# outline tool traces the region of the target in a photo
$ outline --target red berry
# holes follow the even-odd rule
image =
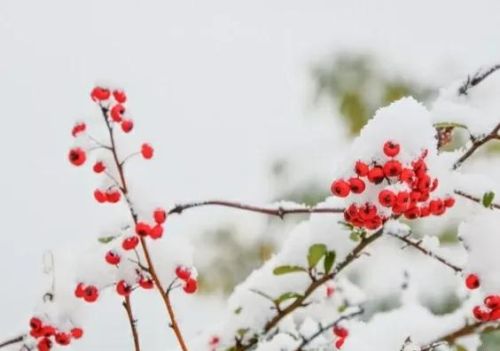
[[[153,147],[149,144],[148,143],[144,143],[141,147],[141,152],[142,156],[146,159],[150,159],[153,157],[154,151]]]
[[[38,351],[50,351],[50,350],[52,346],[52,342],[47,338],[42,338],[44,339],[40,339],[37,345],[37,347]]]
[[[400,181],[405,182],[410,182],[414,175],[414,173],[411,169],[405,168],[404,169],[403,168],[399,177]]]
[[[345,341],[345,338],[338,338],[335,343],[335,347],[338,349],[340,349],[343,345]]]
[[[70,332],[73,338],[78,339],[80,339],[83,335],[83,329],[78,327],[74,327],[76,328],[72,328]]]
[[[384,173],[383,168],[379,166],[374,166],[376,167],[371,168],[368,173],[368,177],[369,181],[373,183],[378,184],[382,182],[385,176]]]
[[[65,345],[69,345],[71,341],[71,335],[64,333],[60,332],[55,335],[55,340],[57,344],[65,346]]]
[[[91,302],[89,303],[95,302],[98,298],[99,294],[98,289],[94,286],[87,286],[84,290],[83,297],[86,302]]]
[[[96,173],[100,173],[104,172],[106,168],[105,164],[101,161],[97,161],[94,165],[93,167],[93,171]]]
[[[331,193],[339,197],[346,197],[349,195],[350,191],[350,184],[343,180],[337,180],[333,182],[331,186]]]
[[[113,251],[108,251],[105,256],[105,258],[106,262],[112,265],[117,265],[120,263],[121,259],[120,255]]]
[[[83,133],[86,129],[86,124],[82,122],[80,123],[75,124],[73,128],[71,133],[73,137],[77,137],[80,133]]]
[[[144,289],[151,289],[154,287],[154,283],[152,279],[148,278],[141,277],[138,283],[139,283],[139,287],[140,286]]]
[[[500,308],[500,296],[496,295],[489,295],[484,299],[484,303],[488,308],[492,309],[496,309]]]
[[[377,207],[373,205],[368,203],[358,209],[359,217],[364,221],[368,221],[374,219],[377,214]]]
[[[378,198],[378,199],[381,205],[385,207],[391,207],[395,204],[396,200],[396,195],[390,190],[383,190],[379,193]]]
[[[332,297],[335,291],[335,288],[332,286],[327,286],[326,291],[326,295],[328,298]]]
[[[444,213],[446,209],[442,200],[438,199],[434,200],[433,200],[429,203],[429,207],[432,214],[438,216],[443,214]]]
[[[466,278],[465,283],[467,288],[472,290],[475,289],[479,288],[480,284],[480,281],[477,275],[473,274],[469,274]]]
[[[445,207],[449,208],[453,207],[455,203],[455,199],[452,197],[448,197],[444,199],[444,203]]]
[[[91,95],[91,97],[93,101],[97,102],[101,101],[106,100],[109,98],[111,93],[110,93],[109,89],[107,89],[100,87],[96,87],[92,90]]]
[[[132,290],[131,286],[127,284],[124,280],[120,280],[117,284],[116,286],[116,290],[119,295],[124,296],[129,296]]]
[[[493,310],[488,314],[487,315],[487,320],[495,321],[500,320],[500,309],[498,308]]]
[[[167,215],[165,210],[161,209],[162,208],[158,208],[154,211],[153,215],[154,219],[157,224],[163,224],[166,220]]]
[[[422,192],[429,192],[430,190],[431,184],[431,180],[429,176],[428,175],[424,175],[420,177],[417,184],[417,188]]]
[[[217,336],[212,336],[209,342],[209,345],[214,346],[218,345],[220,341],[220,338]]]
[[[420,208],[420,217],[426,217],[430,215],[430,210],[428,206],[424,206]]]
[[[348,330],[346,328],[339,326],[335,325],[333,329],[334,334],[339,337],[342,338],[344,338],[348,336]]]
[[[188,267],[180,265],[181,266],[177,266],[175,272],[177,277],[182,280],[186,281],[191,278],[191,269],[188,268]]]
[[[31,329],[34,330],[40,330],[42,328],[43,324],[41,320],[42,319],[40,319],[36,317],[32,317],[30,320],[29,324]]]
[[[397,194],[396,203],[399,205],[404,206],[408,206],[408,205],[410,202],[410,195],[409,193],[405,191],[402,191]]]
[[[55,328],[51,326],[45,326],[41,328],[40,332],[41,336],[48,337],[49,337],[55,334],[56,332]]]
[[[481,321],[487,321],[489,318],[489,313],[481,308],[480,306],[475,306],[473,309],[473,314],[475,318]]]
[[[195,293],[198,287],[198,285],[197,280],[190,278],[186,281],[185,287],[184,285],[183,289],[184,291],[189,294]]]
[[[84,150],[80,148],[75,148],[71,149],[68,155],[68,158],[71,163],[76,166],[80,166],[84,164],[86,160],[86,154]]]
[[[118,122],[118,123],[122,121],[124,112],[125,112],[125,108],[124,106],[120,104],[116,104],[116,105],[112,107],[110,112],[111,118],[114,122]]]
[[[151,226],[146,223],[142,222],[138,222],[135,227],[135,230],[138,235],[142,236],[146,236],[150,234],[151,232]]]
[[[115,189],[108,189],[105,194],[106,198],[106,201],[111,203],[115,203],[119,202],[121,198],[121,192]]]
[[[412,207],[404,212],[404,216],[408,219],[415,219],[419,217],[420,217],[420,209],[417,207]]]
[[[401,174],[402,170],[402,168],[401,163],[397,160],[390,160],[385,163],[383,168],[385,176],[388,177],[397,177]]]
[[[430,191],[433,191],[437,189],[439,182],[440,181],[436,178],[437,179],[434,179],[431,186]]]
[[[134,236],[130,236],[132,237],[125,238],[122,243],[122,248],[125,250],[132,250],[136,248],[139,242],[139,241],[138,237]]]
[[[103,203],[107,201],[107,197],[105,193],[99,189],[96,189],[94,192],[94,197],[98,203]]]
[[[369,166],[365,163],[361,161],[357,161],[354,169],[356,174],[361,177],[367,175],[369,171]]]
[[[353,193],[358,194],[363,193],[366,188],[365,182],[359,178],[350,178],[349,181],[350,189]]]
[[[400,150],[400,146],[399,144],[392,141],[386,141],[383,147],[383,151],[386,156],[390,157],[394,157],[399,154]]]
[[[124,91],[122,90],[114,90],[113,92],[113,96],[116,102],[117,102],[121,104],[125,103],[127,99],[127,97]]]
[[[149,236],[153,239],[158,239],[162,237],[163,235],[164,230],[162,226],[159,224],[155,226],[150,230]]]
[[[130,119],[126,119],[121,122],[121,127],[123,131],[123,132],[128,133],[133,130],[134,125],[133,121]]]
[[[85,291],[85,287],[83,283],[78,283],[75,289],[75,296],[79,298],[83,298],[84,296]]]
[[[381,217],[377,216],[374,217],[368,220],[364,223],[364,225],[367,229],[372,230],[378,229],[383,223]]]

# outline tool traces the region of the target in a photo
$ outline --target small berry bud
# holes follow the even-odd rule
[[[101,161],[97,161],[94,165],[93,167],[93,171],[96,173],[100,173],[104,172],[106,168],[105,164]]]

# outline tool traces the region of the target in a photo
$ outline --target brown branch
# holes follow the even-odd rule
[[[481,138],[474,139],[471,146],[453,165],[453,169],[456,170],[471,156],[483,145],[492,140],[500,140],[500,136],[498,133],[500,129],[500,122],[492,131]]]
[[[157,273],[146,242],[145,238],[141,236],[140,241],[147,264],[148,269],[155,286],[161,296],[167,311],[170,321],[170,325],[174,332],[182,351],[189,351],[183,337],[179,326],[177,323],[174,310],[171,303],[169,295],[165,291]],[[111,146],[111,150],[121,183],[120,188],[126,200],[134,224],[138,223],[138,217],[136,212],[128,195],[128,189],[123,166],[124,164],[119,160],[112,125],[111,125],[107,115],[108,109],[101,105],[101,110],[109,135]]]
[[[247,211],[265,214],[278,217],[282,219],[288,214],[301,214],[324,213],[343,213],[345,209],[339,208],[323,208],[309,207],[287,208],[279,207],[277,208],[261,207],[234,202],[221,200],[210,200],[208,201],[196,202],[176,205],[168,211],[168,214],[182,214],[185,210],[198,207],[207,206],[219,206],[232,208]]]
[[[122,304],[126,311],[130,326],[131,329],[134,342],[135,351],[140,351],[140,348],[139,337],[136,325],[136,321],[133,316],[132,307],[130,299],[130,296],[126,296]]]
[[[19,335],[19,336],[12,338],[0,343],[0,348],[6,347],[11,345],[19,343],[24,341],[26,335]]]
[[[500,64],[498,64],[491,67],[487,70],[482,73],[478,72],[472,77],[468,76],[466,81],[462,84],[458,90],[458,94],[461,95],[467,95],[469,90],[470,89],[476,86],[482,82],[485,79],[500,68]]]
[[[460,196],[468,199],[475,202],[480,204],[482,203],[482,199],[478,197],[474,196],[459,190],[455,190],[454,193]],[[492,202],[491,207],[496,209],[500,209],[500,205]]]
[[[467,324],[462,327],[443,336],[435,340],[432,344],[441,342],[445,342],[450,345],[454,345],[459,338],[468,336],[474,334],[478,332],[486,332],[500,330],[500,324],[493,324],[486,322],[475,322],[471,324]]]
[[[463,269],[459,267],[447,261],[447,260],[431,251],[421,246],[421,241],[415,241],[410,238],[410,234],[403,236],[398,235],[394,233],[388,232],[386,234],[399,240],[421,252],[426,255],[442,263],[447,266],[453,270],[457,273],[461,273]]]
[[[263,333],[266,333],[273,329],[281,320],[293,312],[298,308],[305,306],[305,300],[318,288],[330,280],[335,278],[339,273],[357,259],[363,250],[369,245],[382,236],[383,228],[382,228],[369,236],[363,237],[359,243],[346,257],[342,262],[338,263],[332,272],[324,275],[320,278],[311,282],[311,283],[301,296],[295,299],[293,303],[277,312],[265,325],[263,329]],[[259,341],[256,337],[247,343],[236,346],[236,350],[241,351],[247,350],[254,346]]]

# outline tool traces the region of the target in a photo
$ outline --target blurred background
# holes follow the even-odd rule
[[[89,172],[75,171],[66,161],[67,150],[71,145],[70,129],[76,119],[91,118],[97,113],[87,94],[96,82],[123,87],[129,94],[128,106],[136,123],[135,138],[154,143],[158,156],[154,162],[131,164],[129,173],[142,192],[162,205],[217,198],[260,204],[286,200],[313,205],[328,197],[331,175],[344,150],[377,108],[409,94],[429,105],[438,89],[500,60],[500,4],[496,1],[332,1],[136,1],[41,1],[3,0],[0,4],[0,121],[0,152],[2,163],[0,178],[0,207],[1,229],[0,339],[22,332],[43,291],[42,254],[50,249],[69,249],[94,241],[111,220],[108,213],[94,203],[91,194],[97,179]],[[236,285],[276,251],[294,223],[306,217],[288,217],[283,221],[228,209],[202,208],[169,219],[167,235],[187,238],[194,246],[194,261],[200,273],[202,292],[198,297],[175,296],[180,321],[189,336],[194,337],[222,311],[224,300]],[[118,298],[110,295],[87,315],[88,335],[71,349],[120,350],[130,347],[129,333]],[[165,323],[154,299],[139,295],[136,310],[146,350],[162,349],[165,344],[175,350],[175,341],[169,332],[159,334],[157,324]],[[444,313],[453,307],[453,297],[448,297],[433,306]],[[455,233],[441,227],[444,239],[453,242]]]

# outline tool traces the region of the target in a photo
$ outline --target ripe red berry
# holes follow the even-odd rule
[[[401,173],[399,177],[399,178],[401,182],[410,182],[412,179],[414,175],[414,173],[411,169],[405,168],[403,169],[402,169]]]
[[[157,224],[163,224],[166,220],[167,215],[165,210],[161,208],[157,208],[154,212],[153,215],[154,219]]]
[[[432,191],[436,190],[439,184],[439,180],[437,178],[435,179],[434,179],[431,185],[430,191],[432,192]]]
[[[220,340],[221,339],[217,336],[213,336],[210,338],[209,345],[212,346],[217,346],[219,344]]]
[[[100,173],[104,172],[106,168],[105,164],[101,161],[97,161],[94,165],[93,167],[93,171],[96,173]]]
[[[357,161],[354,169],[356,174],[361,177],[367,175],[369,171],[369,166],[365,163],[362,161]]]
[[[410,195],[409,193],[405,191],[402,191],[398,193],[396,199],[396,203],[402,206],[403,206],[407,207],[410,202]]]
[[[331,193],[339,197],[346,197],[349,195],[350,191],[350,184],[345,181],[340,179],[334,181],[331,186]]]
[[[122,248],[125,250],[132,250],[136,248],[139,242],[139,241],[138,237],[134,236],[130,236],[132,237],[125,238],[122,243]]]
[[[73,128],[71,133],[73,137],[77,137],[79,134],[83,133],[86,129],[86,124],[82,122],[75,124]]]
[[[364,221],[368,221],[374,219],[377,214],[377,207],[373,205],[368,203],[363,206],[361,206],[358,210],[359,217]]]
[[[488,308],[492,309],[496,309],[500,308],[500,296],[496,295],[489,295],[484,299],[484,303]]]
[[[398,155],[400,151],[400,145],[397,143],[392,141],[388,141],[384,143],[383,150],[384,154],[389,157],[394,157]]]
[[[378,229],[383,223],[382,219],[380,216],[376,216],[368,220],[364,223],[365,228],[372,230]]]
[[[163,225],[158,224],[153,227],[152,227],[150,232],[149,235],[152,239],[158,239],[162,237],[163,235],[164,230],[162,226]]]
[[[55,340],[57,344],[65,346],[70,344],[71,340],[71,335],[61,332],[55,334]]]
[[[335,347],[340,350],[343,345],[345,341],[345,338],[338,338],[335,343]]]
[[[71,163],[76,166],[80,166],[84,164],[86,160],[86,154],[84,150],[80,148],[77,147],[70,150],[69,155],[68,153],[68,158]]]
[[[98,203],[103,203],[107,201],[107,197],[105,193],[99,189],[96,189],[94,192],[94,197]]]
[[[110,112],[111,118],[113,121],[118,123],[122,121],[124,112],[125,112],[125,108],[124,106],[120,104],[116,104],[116,105],[112,107]]]
[[[188,267],[180,265],[181,266],[177,266],[175,272],[177,277],[182,280],[186,281],[191,278],[191,269],[188,268]]]
[[[385,176],[388,177],[397,177],[401,174],[402,168],[402,167],[401,163],[397,160],[390,160],[385,163],[383,168]]]
[[[49,337],[54,335],[56,332],[55,328],[51,326],[43,326],[40,331],[40,335],[45,337]]]
[[[485,321],[489,319],[489,313],[481,308],[480,306],[475,306],[473,309],[473,314],[475,318],[481,321]]]
[[[195,293],[198,287],[198,284],[196,279],[189,278],[183,288],[184,291],[189,294]]]
[[[420,209],[420,216],[421,218],[426,217],[430,215],[430,210],[428,206],[422,206]]]
[[[493,310],[488,314],[487,315],[486,319],[490,321],[495,321],[500,320],[500,309],[498,308]]]
[[[121,296],[129,296],[132,290],[131,286],[127,284],[128,283],[123,280],[121,280],[117,283],[116,288],[116,292]]]
[[[341,338],[344,338],[348,336],[348,330],[346,328],[339,326],[335,325],[333,329],[333,333],[337,336]]]
[[[117,252],[110,250],[112,251],[108,251],[105,256],[105,261],[110,264],[113,265],[117,265],[120,263],[121,259],[120,255],[116,253]]]
[[[383,168],[379,166],[374,166],[376,167],[371,168],[368,173],[368,177],[369,181],[373,183],[378,184],[382,182],[385,176],[384,173]]]
[[[144,289],[151,289],[154,287],[154,283],[152,279],[143,277],[141,277],[138,283],[139,283],[139,287],[140,286]]]
[[[327,286],[326,291],[326,295],[328,298],[332,297],[335,291],[335,288],[332,286]]]
[[[455,203],[455,199],[452,197],[448,197],[444,199],[444,203],[445,207],[449,208],[453,207]]]
[[[353,193],[358,194],[363,193],[366,188],[365,182],[359,178],[350,178],[349,181],[350,189]]]
[[[73,338],[78,339],[80,339],[83,335],[83,329],[79,327],[73,327],[70,332]]]
[[[41,339],[40,339],[37,345],[37,347],[38,351],[50,351],[52,344],[51,340],[48,338],[43,338]]]
[[[121,104],[125,103],[127,99],[127,97],[124,91],[122,90],[114,90],[113,92],[113,96],[116,102],[117,102]]]
[[[480,281],[477,275],[473,274],[469,274],[466,278],[465,283],[467,288],[472,290],[475,289],[479,288],[480,284]]]
[[[381,205],[385,207],[391,207],[395,204],[396,200],[396,195],[390,190],[383,190],[379,193],[378,198],[378,199]]]
[[[141,147],[141,152],[142,156],[146,159],[150,159],[153,157],[154,151],[153,147],[149,144],[148,143],[144,143]]]
[[[84,296],[85,291],[85,287],[83,283],[78,283],[76,287],[74,292],[76,297],[81,298],[85,297]]]
[[[408,219],[415,219],[419,217],[420,215],[420,209],[417,207],[412,207],[404,212],[404,216]]]
[[[110,203],[115,203],[119,202],[121,198],[121,192],[115,189],[108,189],[105,194],[106,198],[106,201]]]
[[[90,303],[95,302],[98,298],[99,294],[98,289],[94,286],[88,286],[84,289],[83,296],[83,297],[85,301]]]
[[[128,133],[133,130],[134,125],[133,121],[130,119],[126,119],[121,122],[121,127],[123,131],[123,132]]]
[[[95,87],[91,92],[91,97],[93,101],[98,102],[106,100],[110,97],[111,93],[110,93],[109,89],[104,88],[100,87]]]
[[[30,320],[29,324],[31,329],[34,330],[40,330],[42,328],[43,324],[41,320],[42,319],[40,319],[36,317],[32,317]]]
[[[436,199],[431,201],[430,200],[429,207],[432,214],[437,216],[442,215],[445,211],[446,209],[442,200],[440,199]]]
[[[150,234],[151,232],[151,227],[149,224],[142,222],[138,222],[135,227],[135,231],[138,235],[142,236],[146,236]]]

